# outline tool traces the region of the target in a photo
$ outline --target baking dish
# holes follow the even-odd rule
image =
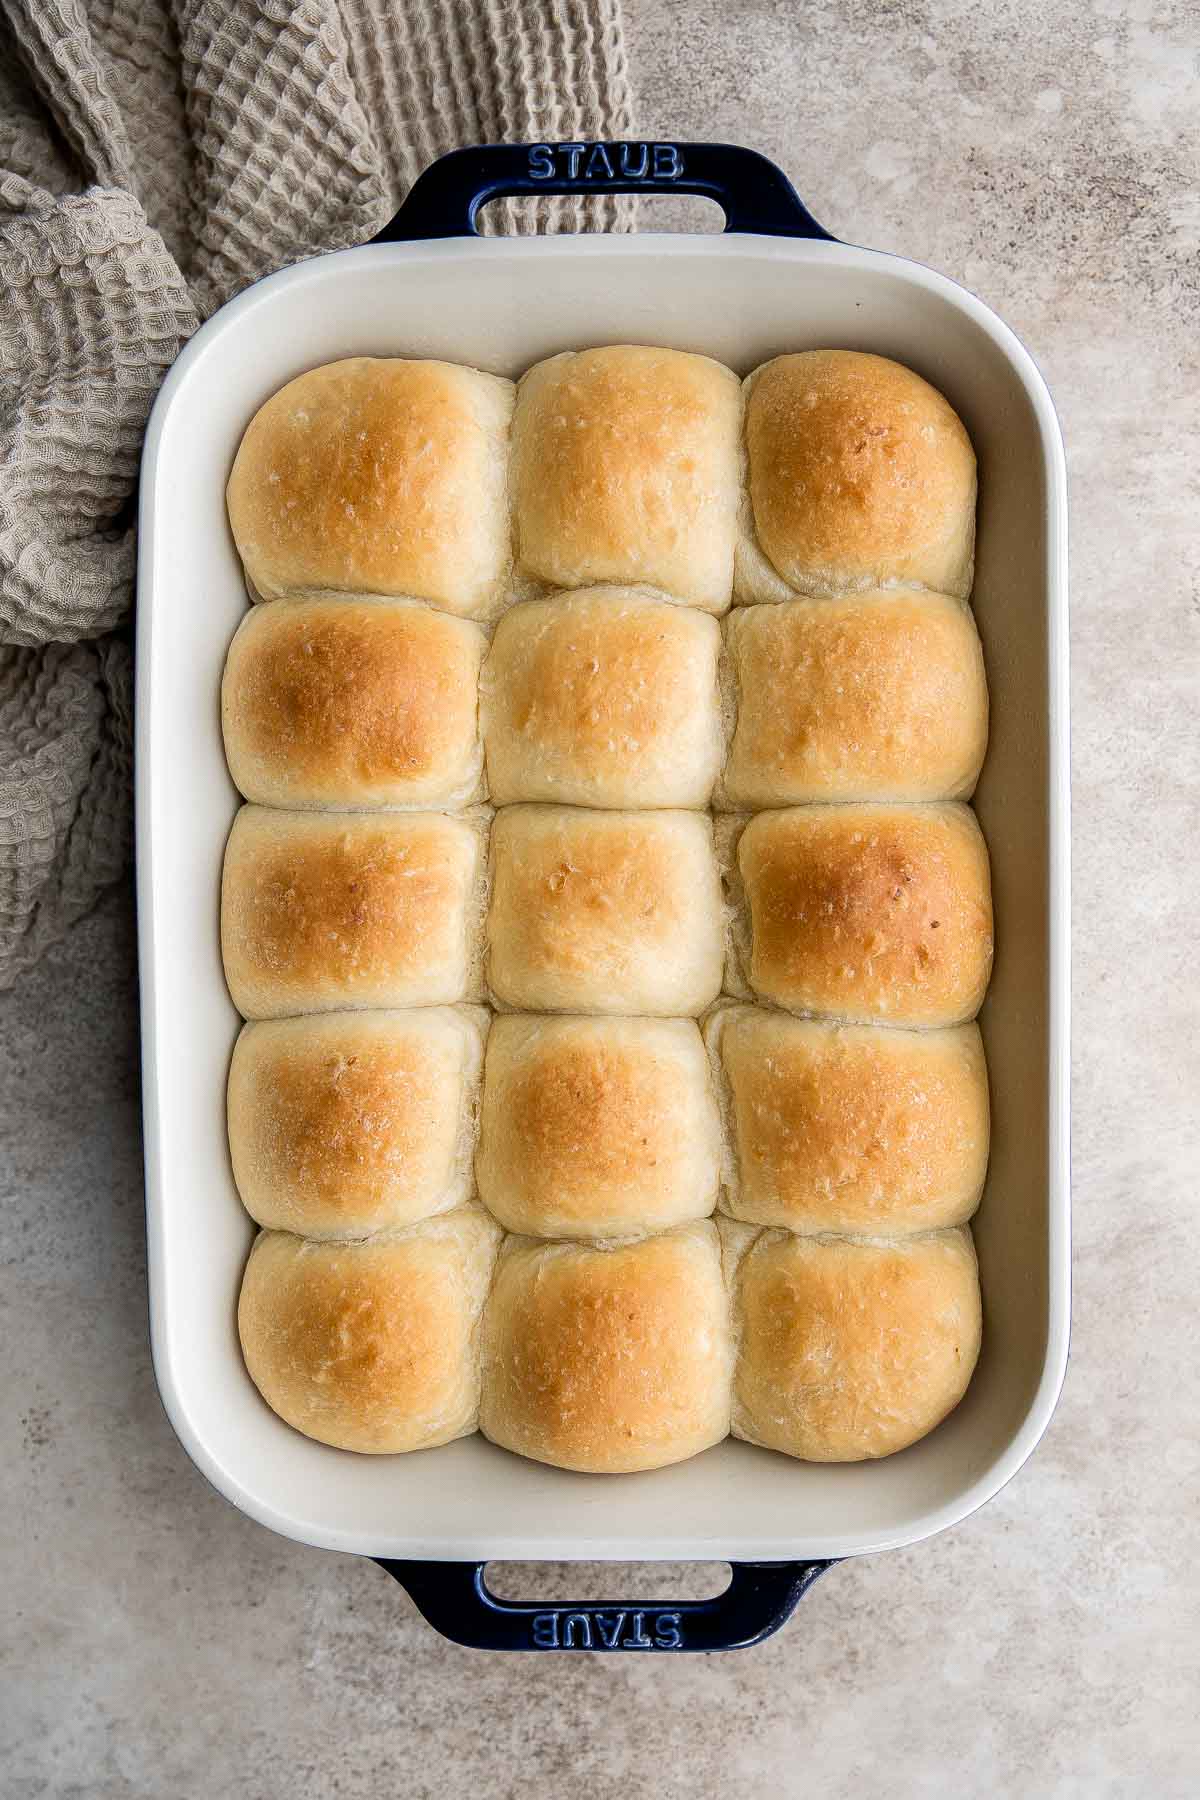
[[[167,378],[149,424],[142,472],[137,638],[136,789],[151,1330],[158,1385],[175,1430],[201,1471],[234,1504],[274,1530],[308,1543],[380,1559],[447,1636],[499,1648],[718,1649],[755,1641],[780,1624],[810,1581],[833,1560],[913,1542],[962,1520],[1016,1473],[1046,1427],[1064,1377],[1069,1321],[1067,652],[1065,474],[1060,434],[1046,387],[1025,349],[993,313],[954,283],[910,261],[834,242],[810,217],[780,172],[755,153],[712,144],[482,146],[434,164],[374,245],[317,258],[265,279],[226,306],[196,334]],[[879,1464],[805,1466],[731,1440],[693,1461],[652,1473],[597,1479],[516,1459],[478,1437],[405,1458],[356,1458],[302,1438],[268,1411],[245,1374],[236,1337],[234,1297],[253,1230],[232,1184],[223,1122],[224,1082],[238,1021],[225,989],[218,942],[218,872],[237,797],[225,768],[217,706],[222,660],[247,600],[222,501],[232,454],[252,413],[282,383],[312,365],[356,353],[443,357],[511,376],[555,351],[626,340],[707,352],[742,372],[784,350],[833,345],[876,351],[911,365],[946,393],[973,435],[982,474],[975,603],[992,689],[992,743],[976,802],[992,855],[999,955],[982,1022],[991,1073],[995,1144],[976,1231],[986,1312],[984,1354],[966,1400],[930,1438]],[[718,1599],[673,1607],[513,1606],[493,1600],[482,1579],[485,1560],[729,1560],[734,1584]],[[478,206],[499,194],[644,190],[707,193],[726,210],[724,235],[481,238],[472,234]]]

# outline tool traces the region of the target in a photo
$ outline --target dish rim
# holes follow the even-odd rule
[[[667,1533],[636,1553],[639,1560],[732,1560],[869,1554],[923,1540],[964,1520],[1008,1484],[1032,1454],[1050,1423],[1065,1377],[1070,1337],[1070,1009],[1069,672],[1065,455],[1060,428],[1044,378],[1017,335],[982,301],[945,276],[905,257],[839,243],[744,234],[640,233],[561,237],[463,238],[365,246],[315,257],[264,278],[226,304],[195,333],[166,377],[152,411],[145,440],[139,497],[135,706],[136,861],[151,1342],[156,1380],[171,1425],[199,1471],[234,1505],[279,1534],[320,1547],[363,1554],[450,1560],[564,1558],[587,1561],[631,1561],[631,1546],[596,1536],[547,1537],[546,1530],[481,1535],[477,1541],[400,1534],[386,1548],[365,1547],[356,1533],[287,1512],[259,1497],[209,1449],[190,1417],[171,1364],[164,1304],[166,1254],[162,1198],[166,1175],[161,1134],[156,988],[158,956],[154,903],[155,843],[150,829],[152,772],[147,742],[156,578],[156,514],[160,505],[158,473],[162,434],[176,398],[227,332],[245,327],[257,309],[285,287],[304,288],[347,277],[366,264],[509,260],[536,266],[570,251],[601,263],[693,255],[733,258],[767,254],[782,260],[839,264],[849,270],[896,272],[963,313],[994,342],[1016,374],[1031,406],[1043,454],[1047,517],[1047,770],[1047,1306],[1046,1351],[1039,1382],[1010,1444],[976,1480],[906,1530],[875,1534],[869,1543],[845,1543],[832,1531],[827,1544]]]

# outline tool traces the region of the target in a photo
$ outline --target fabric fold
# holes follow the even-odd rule
[[[422,168],[444,151],[476,141],[630,136],[633,121],[618,0],[138,0],[8,0],[0,27],[0,987],[8,985],[125,869],[131,844],[132,673],[128,621],[134,593],[136,482],[145,424],[162,379],[199,321],[256,278],[307,256],[364,242],[389,218]],[[483,222],[488,230],[628,230],[632,204],[608,200],[502,203]]]

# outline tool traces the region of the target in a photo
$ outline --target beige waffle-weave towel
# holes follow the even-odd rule
[[[141,439],[158,385],[191,331],[223,301],[260,275],[317,252],[365,242],[389,217],[422,167],[449,148],[478,141],[629,136],[631,115],[618,0],[2,0],[0,29],[0,987],[10,984],[125,868],[131,843],[131,603],[135,559],[134,504]],[[507,207],[506,228],[623,228],[629,215],[622,202],[560,203],[552,214]]]

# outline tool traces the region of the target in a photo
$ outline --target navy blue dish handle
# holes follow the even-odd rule
[[[448,1640],[470,1648],[499,1651],[712,1652],[746,1648],[764,1640],[782,1626],[809,1588],[832,1562],[732,1563],[732,1581],[722,1593],[708,1600],[658,1604],[639,1602],[534,1603],[502,1601],[487,1588],[483,1562],[376,1561],[404,1588],[426,1621]]]
[[[813,218],[782,171],[765,157],[749,148],[722,144],[637,141],[481,145],[443,155],[420,175],[396,215],[370,240],[375,243],[451,238],[476,234],[476,213],[490,200],[516,196],[670,193],[701,195],[718,202],[726,217],[725,231],[836,241]]]
[[[810,215],[783,172],[756,151],[723,144],[643,142],[571,142],[554,144],[482,145],[445,154],[419,177],[396,215],[371,241],[377,243],[430,240],[475,235],[478,210],[492,199],[517,196],[664,193],[698,194],[715,200],[725,213],[725,231],[835,241]],[[618,1651],[713,1652],[749,1647],[779,1629],[829,1562],[733,1563],[730,1585],[713,1599],[667,1604],[623,1602],[546,1604],[506,1602],[488,1590],[484,1562],[377,1561],[407,1592],[424,1618],[445,1638],[471,1648],[508,1651]]]

